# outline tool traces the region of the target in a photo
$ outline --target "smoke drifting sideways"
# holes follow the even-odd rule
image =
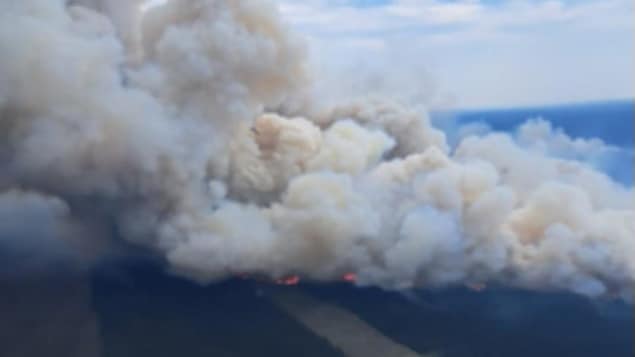
[[[443,132],[433,127],[426,114],[383,98],[342,98],[339,103],[322,101],[301,39],[285,28],[274,4],[263,1],[231,0],[174,0],[141,13],[141,2],[121,1],[5,0],[0,5],[0,242],[3,250],[44,257],[57,254],[51,242],[74,252],[72,258],[87,264],[96,261],[119,240],[165,259],[170,272],[206,284],[237,275],[266,276],[276,280],[292,274],[319,281],[338,280],[347,273],[356,275],[356,284],[398,289],[466,284],[497,283],[538,290],[566,290],[593,297],[619,296],[631,302],[635,275],[635,217],[633,188],[621,185],[583,162],[549,156],[550,150],[532,150],[507,134],[469,135],[451,150]],[[28,270],[24,258],[4,262],[13,271]]]

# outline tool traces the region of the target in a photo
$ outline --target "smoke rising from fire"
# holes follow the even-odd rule
[[[549,150],[533,150],[505,134],[468,135],[451,151],[441,130],[434,128],[425,114],[382,98],[343,98],[339,104],[323,103],[315,90],[302,41],[283,26],[274,5],[265,1],[175,0],[141,14],[138,3],[122,1],[7,0],[0,3],[0,221],[0,243],[60,239],[72,245],[99,246],[108,234],[164,257],[172,272],[204,283],[243,274],[281,278],[292,275],[327,281],[354,275],[357,284],[402,289],[413,287],[494,282],[529,288],[567,290],[591,296],[617,295],[630,299],[635,278],[635,215],[632,188],[625,188],[585,163],[549,156]],[[551,127],[526,133],[534,141],[554,137]],[[3,223],[8,220],[23,221],[22,225]],[[38,255],[39,244],[28,244]],[[32,226],[45,227],[32,234]]]

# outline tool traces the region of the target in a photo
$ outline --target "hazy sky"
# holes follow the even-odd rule
[[[310,0],[279,0],[282,14],[293,27],[308,37],[313,57],[330,66],[349,69],[370,68],[404,80],[405,86],[415,87],[429,95],[433,92],[437,101],[463,107],[493,107],[559,103],[576,101],[630,98],[634,97],[634,50],[633,46],[634,6],[633,0],[593,0],[559,1],[524,0],[512,1],[488,0]]]

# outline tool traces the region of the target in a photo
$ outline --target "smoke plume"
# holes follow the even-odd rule
[[[550,154],[576,144],[559,137],[559,146],[542,145],[543,151],[500,132],[468,136],[450,150],[443,132],[433,127],[425,113],[382,98],[341,98],[340,103],[326,105],[316,93],[302,40],[285,29],[274,5],[264,1],[233,0],[173,0],[143,12],[135,1],[4,0],[0,4],[0,239],[3,249],[27,250],[35,256],[49,254],[52,240],[93,252],[107,240],[120,240],[165,258],[171,272],[204,283],[243,274],[279,279],[291,275],[328,282],[354,272],[357,284],[396,289],[457,284],[501,283],[525,288],[572,291],[590,296],[621,296],[630,300],[635,279],[635,216],[632,191],[586,163]],[[527,127],[522,137],[534,144],[543,127]],[[577,152],[594,148],[578,142]]]

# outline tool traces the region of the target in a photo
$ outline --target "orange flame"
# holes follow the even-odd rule
[[[487,287],[488,286],[484,283],[470,283],[466,284],[467,288],[471,290],[476,292],[480,292],[484,291]]]
[[[343,275],[342,279],[346,282],[352,283],[356,282],[357,278],[357,275],[354,273],[348,273],[344,275]]]
[[[291,276],[283,278],[276,280],[276,284],[281,285],[287,286],[291,286],[299,284],[300,280],[299,276],[295,275]]]

